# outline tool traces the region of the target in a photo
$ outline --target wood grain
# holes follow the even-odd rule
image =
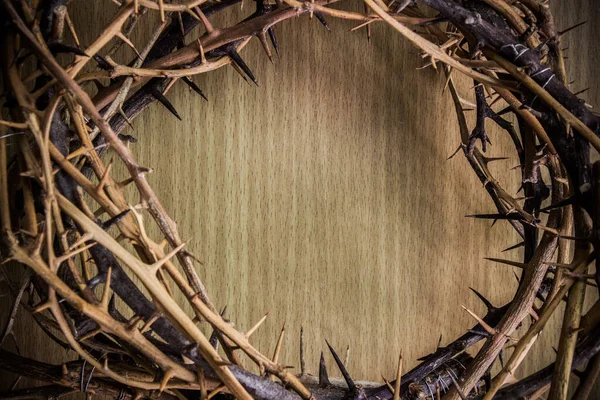
[[[158,104],[134,122],[135,150],[141,164],[155,170],[149,179],[179,225],[183,239],[192,238],[189,249],[205,261],[197,268],[216,305],[228,307],[228,315],[239,329],[250,328],[267,310],[271,312],[268,321],[253,337],[258,348],[271,354],[282,324],[286,321],[288,334],[280,360],[298,367],[299,329],[304,326],[308,371],[317,373],[318,359],[327,339],[342,353],[350,346],[349,371],[359,379],[380,380],[380,374],[392,378],[400,349],[404,351],[405,371],[416,365],[416,359],[434,350],[440,334],[445,345],[474,323],[462,309],[461,304],[483,314],[484,307],[467,288],[474,287],[500,306],[510,299],[517,286],[512,271],[482,258],[507,256],[500,251],[518,241],[508,224],[500,222],[490,229],[489,222],[464,218],[468,214],[493,211],[493,205],[461,155],[446,161],[459,144],[459,133],[449,93],[443,91],[444,80],[431,69],[417,70],[425,62],[411,45],[386,26],[374,25],[371,45],[363,31],[349,33],[350,23],[332,20],[330,34],[317,22],[304,17],[277,26],[281,55],[272,65],[254,40],[241,53],[258,78],[261,87],[250,86],[229,67],[194,79],[210,98],[208,104],[180,83],[167,94],[184,120],[180,122]],[[582,97],[592,104],[600,104],[598,77],[600,28],[592,22],[566,36],[568,70],[574,91],[592,86]],[[512,157],[492,166],[505,187],[513,194],[518,188],[519,173],[509,170],[518,163],[507,136],[490,124],[491,155]],[[526,375],[554,360],[561,315],[556,316],[519,372]],[[49,353],[47,342],[25,316],[17,322],[22,353],[55,362],[66,357],[63,352]],[[579,0],[576,7],[565,2],[555,5],[559,30],[582,20],[599,21],[599,11],[593,0]],[[74,19],[77,27],[90,26],[94,19],[110,15],[108,1],[89,2]],[[240,20],[254,5],[247,1],[243,10],[236,10],[224,19]],[[468,98],[472,83],[461,77],[461,92]],[[83,31],[83,41],[91,39],[93,32]]]

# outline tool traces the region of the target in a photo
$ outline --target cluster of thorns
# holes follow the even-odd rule
[[[75,392],[110,396],[121,400],[151,398],[169,400],[195,398],[280,399],[456,399],[565,398],[574,390],[574,399],[587,399],[600,372],[600,306],[597,301],[584,315],[582,308],[586,290],[600,285],[599,273],[591,273],[600,232],[600,164],[590,164],[590,146],[600,151],[600,121],[587,104],[568,89],[561,38],[548,5],[537,0],[392,0],[364,0],[364,14],[332,7],[338,0],[256,0],[253,14],[229,27],[213,27],[209,18],[241,0],[113,0],[118,11],[91,44],[82,44],[69,14],[70,0],[0,0],[2,91],[0,129],[0,255],[3,287],[15,300],[0,334],[0,345],[12,337],[17,351],[0,350],[0,367],[19,376],[2,398],[53,398]],[[403,374],[401,354],[395,379],[381,384],[355,382],[335,350],[328,346],[344,380],[329,379],[322,353],[317,377],[307,373],[302,349],[299,375],[279,361],[285,326],[270,357],[254,347],[249,339],[266,317],[245,332],[238,331],[212,303],[194,265],[198,259],[185,248],[176,227],[145,177],[152,169],[139,165],[131,149],[134,138],[121,132],[139,114],[156,100],[181,119],[165,93],[180,80],[205,98],[191,77],[230,65],[246,79],[259,83],[239,52],[255,36],[269,58],[279,52],[274,25],[302,14],[313,16],[329,30],[326,18],[347,19],[366,29],[370,41],[372,23],[386,23],[421,50],[428,65],[444,75],[456,109],[461,136],[461,150],[498,211],[472,217],[508,221],[523,240],[507,250],[522,249],[523,262],[492,259],[519,269],[519,286],[512,301],[498,308],[472,288],[488,310],[482,318],[466,308],[477,324],[460,337],[423,358],[417,366]],[[78,360],[54,366],[21,356],[12,326],[20,308],[31,315],[39,327],[59,345],[78,354]],[[485,155],[490,139],[485,128],[488,119],[506,131],[514,144],[522,175],[521,198],[510,195],[490,173],[488,164],[498,159]],[[553,313],[566,302],[555,363],[519,381],[514,375]],[[152,32],[143,48],[137,49],[129,38],[135,26],[157,12],[162,23]],[[456,70],[474,80],[475,104],[460,97],[452,77]],[[124,44],[136,53],[129,64],[118,64],[111,56]],[[110,173],[114,162],[124,164],[130,177],[117,182]],[[21,376],[42,380],[45,386],[16,389]],[[155,222],[163,237],[157,241],[147,234],[146,220]],[[123,189],[133,183],[140,198],[132,206]],[[242,353],[258,367],[255,373],[241,366]],[[469,130],[465,110],[475,110],[476,126]],[[174,286],[187,300],[186,308],[175,301]],[[466,351],[483,340],[483,347],[472,357]],[[197,25],[204,27],[200,36],[188,37]],[[200,324],[212,327],[212,336],[205,336]],[[490,373],[497,359],[501,365],[498,374]],[[573,389],[571,374],[577,375],[578,385]]]

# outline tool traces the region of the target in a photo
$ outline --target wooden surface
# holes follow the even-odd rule
[[[299,330],[304,326],[308,372],[316,373],[319,355],[327,338],[342,355],[350,345],[349,370],[356,379],[380,380],[381,373],[392,378],[400,349],[404,351],[405,369],[414,366],[417,358],[433,351],[441,334],[445,345],[475,323],[461,308],[462,304],[481,314],[485,308],[467,288],[474,287],[500,306],[510,299],[517,286],[511,269],[485,261],[483,257],[521,257],[518,251],[502,255],[501,250],[518,242],[509,225],[470,219],[464,215],[494,211],[493,205],[461,154],[447,161],[460,142],[456,119],[448,92],[443,92],[443,78],[430,69],[417,70],[424,62],[414,48],[386,26],[374,25],[371,45],[363,31],[349,33],[350,23],[331,20],[332,34],[305,16],[277,27],[282,56],[272,65],[254,40],[241,53],[260,81],[258,88],[244,82],[230,67],[194,79],[210,98],[207,104],[180,82],[167,94],[184,120],[180,122],[158,104],[134,122],[135,151],[141,164],[155,169],[149,179],[177,222],[183,239],[191,238],[190,249],[205,261],[198,271],[216,305],[228,307],[228,317],[242,330],[252,326],[267,310],[271,312],[267,322],[253,337],[258,348],[270,355],[282,324],[287,322],[287,337],[280,360],[298,367]],[[575,91],[592,86],[582,97],[599,105],[598,60],[600,29],[594,22],[578,29],[566,37],[567,64]],[[490,125],[491,155],[512,157],[492,166],[506,189],[513,193],[518,189],[518,172],[508,170],[519,164],[506,136]],[[528,374],[554,359],[560,311],[532,350],[533,354],[518,372]],[[66,356],[64,352],[45,353],[48,345],[26,316],[18,321],[22,353],[55,361]],[[562,29],[582,20],[600,21],[599,11],[593,0],[580,1],[577,7],[566,1],[557,6],[558,28]],[[85,26],[111,6],[109,1],[96,1],[74,20],[78,27]],[[470,98],[471,81],[461,79],[461,93]],[[228,18],[240,19],[253,5],[246,1],[245,9]]]

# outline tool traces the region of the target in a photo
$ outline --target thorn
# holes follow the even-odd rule
[[[559,231],[553,228],[548,227],[544,225],[538,224],[536,224],[533,226],[539,229],[550,233],[555,235],[556,236],[560,236],[560,235]],[[565,239],[567,238],[565,237],[561,237]]]
[[[348,345],[347,344],[345,360],[344,364],[347,368],[349,364],[350,349],[350,346]]]
[[[78,343],[79,342],[82,342],[88,339],[93,337],[98,334],[102,332],[102,329],[98,328],[99,329],[95,329],[77,338]]]
[[[415,0],[401,0],[396,10],[395,11],[396,14],[398,14],[401,12]]]
[[[400,353],[397,369],[397,372],[395,386],[394,391],[393,400],[400,400],[400,389],[401,383],[402,369],[403,359],[402,354],[402,350]]]
[[[326,341],[327,345],[337,365],[340,370],[349,389],[353,392],[357,390],[356,384],[355,384],[343,363],[341,361],[339,357],[327,340]]]
[[[205,100],[208,101],[208,99],[200,88],[193,82],[191,78],[187,77],[182,77],[182,79],[188,86]]]
[[[157,261],[151,265],[149,265],[149,267],[153,274],[156,274],[161,267],[174,256],[187,244],[187,242],[183,242],[185,243],[182,243],[165,256],[160,260]]]
[[[489,313],[490,312],[496,309],[496,307],[492,305],[490,301],[487,299],[479,292],[473,288],[471,287],[468,288],[484,303]]]
[[[111,158],[103,174],[99,183],[96,188],[96,190],[98,194],[102,193],[102,191],[107,182],[109,177],[110,177],[110,172],[112,168],[114,158]]]
[[[558,202],[550,205],[541,209],[540,208],[540,212],[548,212],[552,210],[564,207],[570,205],[574,203],[576,199],[575,196],[571,196]]]
[[[93,239],[93,234],[89,233],[85,233],[85,234],[81,236],[78,240],[71,245],[68,250],[71,251],[72,251],[84,243]]]
[[[485,259],[494,262],[508,265],[519,268],[524,269],[526,268],[527,264],[514,261],[501,259],[495,258],[487,258],[487,257],[483,259]]]
[[[250,84],[247,77],[245,76],[243,72],[239,67],[238,65],[234,63],[230,63],[231,66],[242,79],[248,84]]]
[[[301,376],[304,376],[306,372],[305,356],[304,349],[304,333],[303,328],[301,325],[300,334],[300,360],[301,372]]]
[[[201,63],[204,64],[208,63],[207,62],[206,56],[200,39],[198,39],[197,42],[199,47],[199,51],[201,59]]]
[[[182,119],[172,104],[158,88],[154,86],[151,86],[151,90],[150,91],[152,96],[162,104],[168,110],[177,118],[181,121]]]
[[[278,362],[279,357],[284,337],[286,325],[285,321],[284,323],[280,333],[274,352],[272,359],[273,363],[277,364]],[[274,380],[274,376],[272,374],[269,379]]]
[[[492,162],[504,160],[508,160],[510,158],[508,157],[487,157],[483,156],[483,159],[486,164],[488,164]]]
[[[164,371],[164,374],[162,379],[161,380],[159,388],[159,393],[162,393],[166,387],[168,383],[169,380],[175,375],[175,371],[171,370],[166,370],[168,371]]]
[[[117,187],[120,189],[126,188],[125,187],[135,181],[133,177],[128,177],[130,178],[127,178],[122,181],[117,183]]]
[[[279,49],[274,30],[274,28],[272,27],[267,30],[267,32],[268,34],[276,54],[279,58]]]
[[[510,251],[516,249],[520,247],[523,247],[525,243],[523,240],[515,245],[509,247],[501,251],[504,252]]]
[[[586,88],[581,90],[573,94],[576,96],[577,96],[584,93],[590,89],[590,87],[588,87]]]
[[[386,385],[386,386],[390,392],[390,393],[394,394],[395,392],[395,391],[390,382],[382,375],[382,379]]]
[[[496,335],[497,331],[489,325],[482,319],[469,309],[463,305],[460,306],[466,311],[484,328],[486,332],[492,336]]]
[[[331,30],[327,22],[321,13],[315,12],[314,13],[314,14],[317,19],[330,33],[331,31]]]
[[[160,312],[156,311],[156,312],[152,314],[150,318],[146,321],[140,330],[140,333],[144,334],[144,333],[148,331],[153,324],[162,316]]]
[[[326,364],[324,358],[324,354],[322,351],[321,354],[319,364],[319,386],[323,388],[328,388],[331,384],[328,376]]]
[[[451,159],[463,148],[463,144],[460,144],[458,147],[446,160],[450,160]]]
[[[138,51],[130,40],[130,39],[125,36],[122,32],[118,31],[116,34],[116,36],[129,46],[135,53],[139,60],[140,59],[141,61],[142,57],[141,55]]]
[[[268,312],[251,328],[245,333],[245,337],[248,339],[264,322],[267,318],[270,312]]]
[[[274,63],[271,51],[268,44],[265,32],[260,32],[257,36],[267,56],[271,62],[272,63]]]
[[[522,220],[523,218],[520,214],[516,213],[512,213],[510,214],[479,214],[467,215],[464,217],[470,218],[483,219],[504,220]]]
[[[55,265],[59,265],[65,261],[77,255],[78,254],[83,252],[96,245],[96,241],[87,245],[70,252],[61,256],[56,258],[54,261],[55,261]]]
[[[61,53],[68,53],[78,55],[78,56],[89,57],[84,51],[77,47],[58,42],[52,42],[48,44],[49,50],[55,55]]]
[[[372,31],[370,23],[366,25],[367,31],[367,38],[369,44],[371,41],[371,35]],[[368,15],[369,11],[370,13],[369,8],[367,4],[364,4],[364,6],[365,14]]]
[[[126,210],[118,214],[113,217],[102,223],[101,222],[101,227],[106,231],[114,225],[121,221],[130,211],[130,209],[126,209]]]
[[[119,113],[124,120],[127,124],[132,130],[135,130],[131,120],[130,119],[124,111],[122,107],[122,105],[120,105],[119,108]]]
[[[214,28],[212,24],[206,16],[202,11],[200,7],[195,7],[195,9],[203,24],[205,28],[207,33],[210,34],[214,32]]]
[[[45,232],[41,231],[37,237],[36,237],[32,246],[31,253],[32,255],[36,256],[41,254],[41,250],[44,243]]]
[[[142,317],[138,315],[133,315],[128,321],[126,327],[127,325],[127,329],[131,330],[136,329],[140,321],[142,321]]]
[[[562,31],[559,31],[558,34],[559,38],[563,36],[567,33],[587,23],[587,20],[576,24]]]
[[[241,57],[234,47],[231,47],[227,54],[228,54],[231,59],[235,65],[241,69],[256,86],[260,86],[259,85],[254,75],[248,66]]]

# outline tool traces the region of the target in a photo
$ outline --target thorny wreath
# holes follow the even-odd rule
[[[13,337],[12,327],[19,308],[31,314],[40,328],[60,346],[77,352],[79,360],[54,366],[0,349],[0,368],[45,382],[45,386],[15,390],[2,393],[2,399],[53,398],[75,392],[111,396],[120,400],[145,398],[178,399],[230,396],[240,399],[366,399],[457,398],[482,399],[536,398],[548,391],[550,399],[567,399],[571,372],[580,376],[574,398],[587,398],[600,371],[600,306],[598,302],[583,316],[581,307],[587,286],[597,291],[600,275],[590,273],[600,238],[600,164],[590,165],[590,146],[600,151],[600,121],[584,102],[568,89],[560,36],[548,4],[534,0],[395,0],[387,5],[380,0],[364,0],[364,14],[331,7],[338,0],[255,0],[255,11],[237,25],[214,28],[209,18],[241,0],[194,0],[175,2],[164,0],[114,0],[118,11],[89,46],[80,42],[69,12],[70,0],[1,0],[2,45],[3,117],[0,121],[0,199],[2,282],[15,301],[0,336],[0,344]],[[494,259],[522,270],[519,287],[512,302],[498,308],[473,289],[489,311],[483,318],[468,310],[478,323],[461,337],[421,359],[421,363],[403,375],[400,355],[396,379],[381,385],[362,385],[353,379],[334,349],[328,346],[343,376],[343,383],[329,378],[322,356],[318,377],[307,374],[302,358],[300,374],[295,374],[278,361],[285,327],[271,357],[261,353],[250,343],[251,336],[265,318],[245,333],[235,329],[211,301],[194,267],[195,260],[146,178],[149,169],[138,164],[130,148],[135,139],[121,133],[125,125],[156,100],[180,118],[165,92],[180,80],[204,98],[191,76],[229,65],[255,84],[257,79],[238,52],[256,36],[270,59],[278,51],[275,24],[302,14],[313,16],[329,29],[325,17],[352,20],[370,36],[370,24],[385,22],[420,49],[429,65],[445,75],[459,121],[462,152],[497,208],[497,213],[472,217],[509,221],[523,241],[507,250],[523,247],[523,263]],[[488,118],[507,132],[514,144],[522,175],[522,198],[512,197],[491,174],[487,164],[498,159],[486,156]],[[555,363],[518,382],[513,376],[552,314],[566,301],[561,337]],[[128,35],[150,13],[159,13],[162,22],[141,50],[135,48]],[[451,78],[456,70],[473,79],[476,105],[460,97]],[[137,56],[127,65],[116,63],[111,56],[124,44],[132,48]],[[185,296],[195,315],[187,315],[169,288],[171,280]],[[119,182],[110,174],[114,159],[125,165],[131,177]],[[148,214],[164,235],[158,243],[145,234]],[[133,183],[141,200],[132,207],[122,189]],[[239,365],[242,351],[260,368],[257,375]],[[475,108],[477,122],[471,131],[467,125],[464,110]],[[114,304],[119,297],[134,316],[127,319]],[[214,333],[207,338],[196,324],[203,322],[213,327]],[[532,321],[522,338],[512,336],[527,319]],[[485,343],[473,358],[465,352],[481,340]],[[204,28],[200,36],[191,38],[190,33],[199,23]],[[491,366],[499,359],[501,371],[491,377]],[[136,276],[149,298],[125,272]],[[505,104],[505,108],[494,112],[493,104]],[[109,149],[114,156],[107,163],[104,156]],[[502,350],[513,348],[506,361]],[[516,126],[504,117],[513,114]],[[9,139],[17,150],[6,149]]]

